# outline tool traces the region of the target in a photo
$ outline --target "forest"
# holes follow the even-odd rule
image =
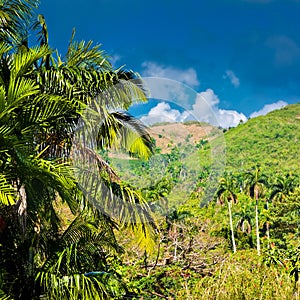
[[[0,299],[217,299],[299,299],[300,293],[299,275],[300,269],[300,152],[300,104],[294,104],[250,120],[235,127],[226,129],[195,121],[175,125],[184,126],[186,134],[180,140],[172,124],[156,124],[148,128],[127,112],[133,102],[147,102],[147,91],[139,74],[124,68],[114,68],[107,53],[91,41],[77,41],[75,31],[71,32],[67,53],[63,56],[49,45],[47,22],[39,13],[39,0],[5,0],[0,3]],[[197,135],[205,126],[207,134]]]

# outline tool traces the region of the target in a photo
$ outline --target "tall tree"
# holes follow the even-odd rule
[[[232,212],[231,207],[232,209],[232,204],[237,202],[236,187],[235,180],[231,174],[226,173],[224,177],[219,180],[219,185],[218,189],[216,193],[217,197],[221,204],[223,204],[225,200],[226,201],[228,206],[229,219],[230,223],[231,239],[232,240],[233,252],[236,253],[236,245],[235,241],[233,223],[232,216]]]
[[[260,245],[259,226],[259,220],[258,211],[259,199],[262,195],[264,191],[264,186],[265,188],[268,184],[268,179],[266,175],[262,174],[260,169],[256,168],[253,172],[249,172],[245,174],[245,179],[248,187],[248,191],[251,198],[255,200],[255,219],[257,247],[257,251],[258,255],[260,255],[261,249]]]
[[[60,122],[68,116],[74,106],[67,99],[53,95],[40,93],[38,84],[30,76],[34,70],[34,63],[50,52],[47,47],[31,49],[27,53],[19,52],[15,53],[11,52],[12,48],[3,42],[0,46],[0,104],[1,108],[0,117],[1,144],[0,149],[1,164],[0,171],[3,185],[6,184],[6,189],[2,190],[2,196],[1,214],[4,218],[7,225],[1,236],[1,267],[5,269],[5,273],[7,277],[5,290],[14,296],[18,294],[21,299],[30,295],[29,290],[33,285],[33,279],[32,260],[35,253],[31,251],[35,234],[35,229],[43,226],[39,220],[43,218],[43,223],[49,223],[53,229],[52,233],[56,231],[54,201],[56,196],[61,197],[68,205],[74,214],[79,208],[78,195],[78,189],[69,166],[58,160],[48,160],[41,151],[37,151],[39,144],[38,134],[51,128],[55,121]],[[12,206],[4,207],[8,204],[15,204]]]

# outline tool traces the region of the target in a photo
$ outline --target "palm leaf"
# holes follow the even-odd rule
[[[91,69],[96,70],[100,68],[103,69],[111,69],[111,65],[108,59],[108,56],[105,55],[104,51],[100,50],[100,45],[92,46],[93,42],[91,41],[86,42],[81,40],[80,42],[74,41],[75,33],[75,29],[73,31],[68,50],[66,57],[68,67],[75,67],[73,66],[79,67],[83,69]]]
[[[68,239],[69,245],[64,247],[62,251],[57,252],[48,259],[36,277],[36,281],[43,287],[45,292],[50,298],[61,299],[76,299],[80,298],[85,299],[109,299],[113,294],[112,286],[113,288],[112,280],[119,285],[119,292],[122,292],[123,288],[123,283],[119,281],[110,273],[103,271],[97,271],[92,267],[96,267],[92,258],[99,250],[97,243],[97,239],[91,239],[87,234],[84,238],[84,233],[78,232],[83,241],[81,244],[77,236],[75,239],[78,242],[69,243],[74,240],[74,236],[69,233],[64,236],[63,240]],[[80,221],[78,225],[78,220],[72,226],[80,225],[78,229],[85,225]],[[90,232],[91,226],[84,227]],[[95,245],[96,247],[89,248],[89,245]],[[81,273],[77,272],[81,269]]]
[[[1,174],[0,175],[0,203],[6,205],[11,205],[15,204],[16,198],[16,192],[13,186],[10,184],[5,175]]]
[[[27,28],[39,1],[35,0],[3,0],[0,4],[0,39],[10,43],[14,45],[20,45],[26,36],[27,32]]]
[[[67,203],[73,214],[78,210],[79,204],[77,197],[78,197],[78,189],[75,181],[73,175],[73,169],[65,163],[56,162],[43,159],[40,157],[30,157],[23,162],[25,168],[26,167],[28,172],[30,169],[31,177],[39,179],[46,186],[51,187],[58,192],[62,200]]]
[[[13,300],[13,298],[12,298],[8,295],[2,290],[0,288],[0,299],[3,300]]]
[[[131,155],[136,155],[140,157],[148,159],[153,152],[153,144],[150,136],[148,132],[146,127],[138,120],[134,118],[128,114],[124,112],[113,112],[113,113],[106,115],[106,117],[99,129],[99,133],[97,137],[97,141],[100,148],[120,148],[125,150]]]
[[[0,42],[0,56],[2,57],[3,55],[7,55],[7,53],[8,53],[12,50],[12,46],[8,44],[5,42]],[[1,13],[2,13],[0,10],[0,19],[1,17]]]
[[[14,53],[14,58],[12,61],[12,69],[14,76],[19,77],[24,75],[28,75],[29,73],[33,72],[35,63],[42,58],[50,54],[51,52],[48,47],[47,45],[43,46],[28,49],[28,51],[24,52],[19,52],[15,54]]]
[[[54,265],[53,270],[39,272],[36,277],[36,281],[43,287],[45,295],[50,299],[60,299],[65,300],[74,299],[94,299],[96,300],[109,299],[107,291],[107,280],[102,280],[105,282],[102,282],[98,279],[94,277],[89,277],[79,273],[75,274],[66,275],[62,275],[58,274]],[[66,254],[63,251],[62,255]]]

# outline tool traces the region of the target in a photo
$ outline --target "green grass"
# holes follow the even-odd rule
[[[273,172],[285,173],[292,172],[299,173],[300,161],[300,118],[300,104],[294,104],[272,112],[266,115],[251,119],[245,123],[231,129],[225,133],[226,149],[226,160],[227,168],[235,172],[247,171],[254,166],[260,166],[266,173]]]

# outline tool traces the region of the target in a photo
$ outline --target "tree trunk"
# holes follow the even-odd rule
[[[266,232],[268,245],[268,249],[270,246],[270,227],[268,219],[266,222]],[[269,203],[267,198],[266,203],[266,210],[270,209],[269,208]]]
[[[259,230],[258,215],[258,199],[256,199],[255,212],[256,229],[257,245],[257,252],[259,256],[260,254],[260,243]]]
[[[17,207],[18,217],[21,227],[22,233],[23,234],[22,237],[24,239],[26,235],[27,208],[27,197],[26,193],[25,186],[22,184],[19,189],[19,199],[16,204]]]
[[[175,229],[174,244],[174,261],[177,261],[177,249],[178,245],[177,236],[177,227],[175,224],[174,229]]]
[[[232,241],[233,248],[233,252],[236,253],[236,247],[234,233],[233,227],[233,223],[231,209],[232,201],[228,201],[228,207],[230,222],[231,237]]]

